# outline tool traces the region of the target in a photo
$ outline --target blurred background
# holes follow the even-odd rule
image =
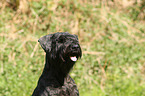
[[[78,35],[80,43],[82,48],[83,54],[82,59],[79,60],[70,74],[77,84],[80,92],[80,96],[145,96],[145,0],[0,0],[0,96],[30,96],[35,88],[40,75],[43,69],[44,65],[45,54],[43,50],[37,42],[39,38],[45,35],[61,31],[67,31],[73,34]]]

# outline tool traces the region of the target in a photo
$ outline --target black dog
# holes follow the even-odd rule
[[[81,57],[82,54],[81,49],[79,44],[78,39],[76,35],[72,35],[67,32],[63,32],[59,33],[58,31],[58,33],[47,35],[43,37],[38,40],[39,41],[42,48],[43,48],[46,53],[46,61],[44,69],[42,74],[40,78],[39,79],[38,84],[32,95],[33,96],[79,96],[79,93],[76,85],[73,79],[68,74],[77,60]]]

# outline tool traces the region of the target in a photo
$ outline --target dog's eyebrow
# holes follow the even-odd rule
[[[71,39],[76,37],[72,36],[68,36],[65,38],[69,38],[67,39],[71,38]]]

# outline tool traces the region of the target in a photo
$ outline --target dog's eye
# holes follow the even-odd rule
[[[64,43],[65,41],[65,39],[64,38],[60,38],[58,41],[58,43]]]

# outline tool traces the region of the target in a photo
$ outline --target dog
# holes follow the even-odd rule
[[[79,96],[79,92],[76,85],[74,81],[70,76],[69,73],[72,68],[78,59],[81,58],[82,54],[81,47],[80,47],[77,35],[73,35],[67,32],[58,32],[53,34],[52,34],[41,37],[38,41],[46,53],[46,57],[45,64],[42,75],[40,77],[38,81],[37,87],[35,89],[32,95],[33,96]]]

